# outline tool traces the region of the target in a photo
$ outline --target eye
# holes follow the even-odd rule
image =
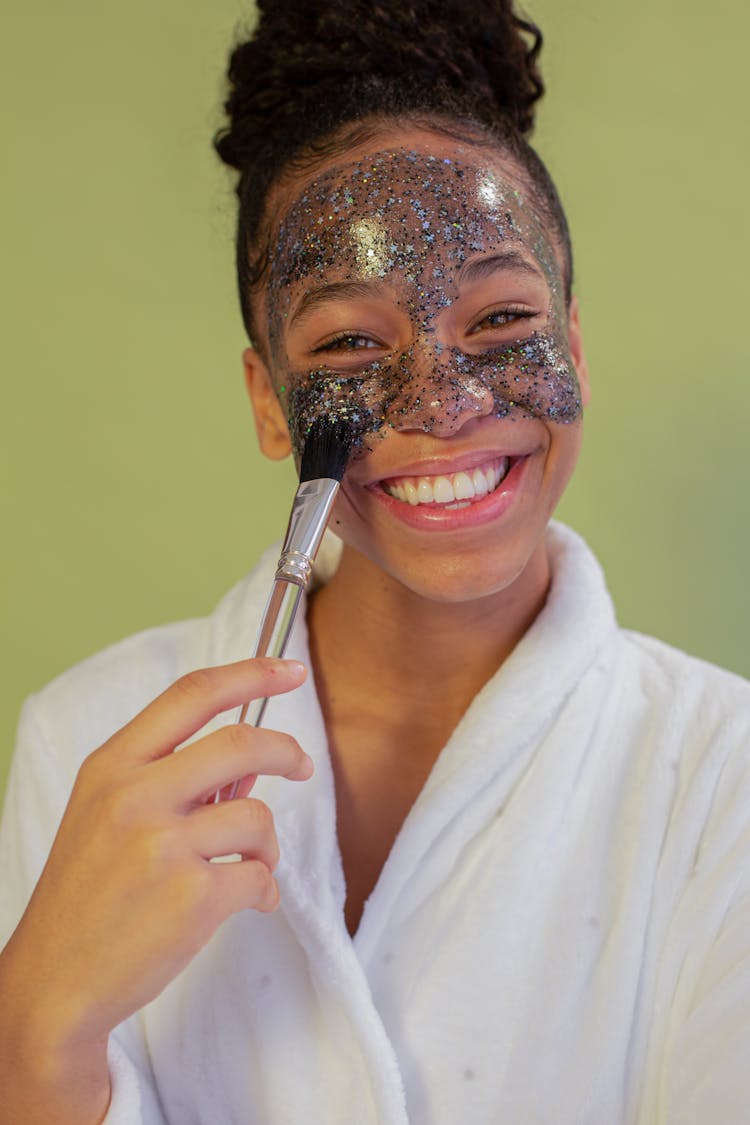
[[[501,327],[524,319],[533,318],[537,313],[525,306],[504,306],[504,307],[490,311],[468,329],[467,335],[471,335],[484,330]]]
[[[384,345],[373,338],[366,335],[350,332],[341,332],[311,350],[315,354],[323,352],[340,352],[362,350],[369,348],[384,349]]]

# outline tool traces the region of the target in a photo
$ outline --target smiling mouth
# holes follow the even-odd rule
[[[426,505],[452,510],[470,507],[497,489],[509,472],[512,459],[506,456],[493,459],[475,468],[450,474],[391,477],[381,482],[382,489],[394,499],[412,506]]]

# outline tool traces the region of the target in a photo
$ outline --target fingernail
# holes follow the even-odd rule
[[[301,675],[305,670],[305,665],[300,661],[270,656],[261,658],[272,670],[281,670],[294,672]]]

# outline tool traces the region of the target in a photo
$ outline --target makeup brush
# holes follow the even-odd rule
[[[304,445],[300,468],[300,482],[294,498],[288,526],[269,599],[265,608],[253,653],[254,657],[282,657],[285,652],[301,597],[308,584],[312,571],[312,565],[320,545],[341,480],[344,474],[355,436],[355,429],[345,420],[321,417],[312,424]],[[243,704],[236,721],[260,726],[268,699],[264,698]],[[227,799],[233,799],[237,793],[239,782],[235,782]]]

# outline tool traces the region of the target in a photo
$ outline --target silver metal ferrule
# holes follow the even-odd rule
[[[303,587],[307,586],[312,569],[312,564],[322,539],[339,486],[339,481],[328,477],[304,482],[299,485],[293,503],[287,532],[275,576],[276,581],[282,580]]]

